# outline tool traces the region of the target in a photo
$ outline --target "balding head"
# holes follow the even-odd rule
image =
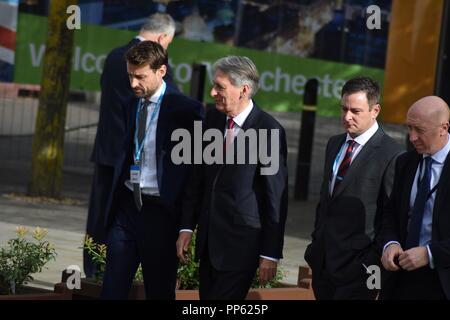
[[[406,122],[408,126],[411,141],[416,149],[418,153],[432,155],[438,151],[447,143],[448,137],[448,132],[450,113],[447,103],[442,99],[436,96],[427,96],[416,101],[408,110]]]

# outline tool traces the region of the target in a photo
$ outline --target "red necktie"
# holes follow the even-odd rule
[[[353,140],[348,140],[347,143],[348,143],[348,147],[347,147],[345,156],[340,165],[337,173],[333,190],[333,194],[336,191],[339,185],[342,181],[347,171],[350,166],[353,156],[353,153],[356,142]]]
[[[226,152],[226,150],[231,143],[233,139],[233,131],[235,123],[233,119],[234,118],[229,117],[227,121],[227,130],[223,146],[224,150],[224,155]]]

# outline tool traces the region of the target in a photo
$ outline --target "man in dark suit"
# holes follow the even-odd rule
[[[377,295],[377,290],[369,290],[366,284],[368,275],[366,267],[379,264],[381,252],[376,243],[375,236],[379,223],[379,214],[391,191],[395,158],[401,151],[400,146],[381,129],[376,120],[380,110],[380,92],[377,83],[367,77],[358,77],[348,81],[342,89],[341,110],[342,122],[346,133],[332,137],[328,142],[326,150],[324,172],[320,201],[317,207],[315,225],[312,235],[312,242],[305,251],[305,259],[312,269],[312,286],[317,299],[372,299]]]
[[[104,223],[104,215],[107,200],[110,194],[115,164],[119,156],[125,131],[125,121],[122,110],[128,100],[134,95],[129,82],[124,55],[129,48],[143,40],[157,41],[166,51],[173,38],[175,30],[175,23],[168,14],[157,13],[150,16],[142,27],[138,36],[125,45],[112,50],[105,61],[101,78],[101,99],[99,121],[91,161],[95,162],[93,182],[91,190],[86,232],[98,243],[105,243],[106,229]],[[89,277],[94,276],[96,268],[85,250],[84,255],[84,272]],[[175,85],[170,74],[166,73],[164,80],[171,85]]]
[[[172,133],[178,129],[184,129],[193,134],[194,121],[203,119],[203,106],[198,102],[184,96],[163,81],[168,61],[166,52],[157,42],[143,41],[130,48],[126,54],[128,75],[133,90],[138,99],[133,99],[123,111],[127,120],[125,144],[116,164],[111,195],[106,206],[107,244],[106,266],[103,283],[102,299],[126,299],[139,263],[142,267],[146,294],[146,299],[174,299],[178,261],[176,253],[176,243],[180,221],[182,192],[191,173],[192,166],[188,164],[176,164],[172,162],[171,155],[174,144],[171,140]]]
[[[207,112],[204,125],[205,134],[216,132],[219,143],[214,155],[219,160],[213,163],[205,158],[203,163],[195,167],[194,174],[185,196],[180,234],[177,243],[177,255],[184,263],[187,258],[185,254],[191,241],[192,231],[197,227],[196,257],[200,258],[200,299],[244,299],[250,287],[256,271],[259,266],[259,281],[264,284],[276,275],[278,260],[282,258],[282,252],[287,211],[287,172],[286,163],[287,149],[284,129],[274,118],[257,107],[252,98],[258,87],[259,77],[254,63],[247,57],[229,56],[218,60],[214,66],[214,79],[211,94],[215,101],[216,107]],[[261,159],[262,145],[266,146],[271,159],[270,163]],[[244,135],[252,135],[255,140],[242,144]],[[204,147],[204,158],[208,149]],[[249,159],[252,155],[256,157],[253,161]],[[264,131],[269,134],[265,136],[260,131]],[[225,152],[225,160],[220,156]],[[237,157],[244,161],[238,162]]]
[[[450,151],[450,144],[448,131],[450,114],[448,105],[440,98],[435,96],[428,96],[417,101],[408,110],[406,122],[409,133],[409,138],[415,149],[399,156],[396,164],[394,184],[390,201],[383,213],[382,226],[379,237],[383,247],[382,263],[386,270],[392,271],[386,280],[382,282],[382,299],[450,299],[450,160],[448,155]]]

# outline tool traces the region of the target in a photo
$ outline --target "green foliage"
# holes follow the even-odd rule
[[[102,282],[106,264],[106,256],[107,246],[104,244],[99,244],[94,242],[93,238],[88,235],[86,235],[84,243],[84,248],[87,252],[96,266],[96,272],[94,278],[95,282]],[[134,282],[143,282],[143,278],[141,265],[139,265],[138,269],[135,275]]]
[[[194,260],[195,252],[196,233],[194,232],[187,252],[188,262],[185,264],[180,263],[178,268],[177,277],[177,289],[199,289],[199,261]],[[84,247],[92,258],[93,262],[97,265],[97,272],[94,279],[98,282],[102,281],[106,263],[106,245],[95,243],[92,238],[87,235],[84,243]],[[280,282],[284,275],[282,268],[278,265],[277,273],[275,277],[265,285],[261,286],[259,282],[259,272],[258,270],[252,283],[252,288],[273,288],[280,287]],[[143,282],[142,269],[140,265],[136,273],[134,281]]]
[[[274,278],[266,283],[265,285],[261,285],[259,281],[259,269],[258,269],[252,282],[251,288],[276,288],[281,287],[281,283],[280,282],[283,278],[284,277],[284,273],[283,268],[279,265],[278,264],[277,271],[277,272]]]
[[[199,289],[199,261],[194,260],[195,252],[196,233],[194,232],[192,236],[190,244],[187,252],[188,260],[186,264],[179,263],[178,273],[177,278],[178,276],[178,285],[179,289]]]
[[[41,271],[47,262],[56,257],[56,253],[53,245],[44,239],[47,234],[47,230],[37,227],[34,231],[32,236],[34,240],[29,240],[25,238],[28,231],[25,227],[16,227],[17,237],[9,240],[6,247],[0,249],[0,294],[15,294],[17,287],[34,279],[31,275]]]
[[[180,264],[178,271],[178,281],[179,289],[199,289],[199,262],[194,260],[195,251],[196,233],[194,232],[189,246],[187,254],[189,258],[186,264]],[[263,287],[259,282],[259,268],[257,271],[252,283],[252,288],[273,288],[280,287],[280,282],[284,276],[283,270],[281,266],[278,266],[276,276],[270,281],[268,281]]]

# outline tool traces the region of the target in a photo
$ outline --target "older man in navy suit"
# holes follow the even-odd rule
[[[391,273],[382,283],[382,299],[437,300],[450,299],[450,164],[449,107],[441,98],[434,96],[427,96],[415,102],[408,111],[406,123],[409,131],[409,138],[415,149],[399,156],[396,164],[394,184],[391,198],[383,214],[383,222],[379,238],[384,247],[381,263]]]
[[[126,133],[123,151],[116,162],[111,194],[106,209],[106,223],[108,227],[107,242],[107,261],[103,284],[102,299],[126,299],[138,266],[142,265],[146,296],[147,299],[174,299],[178,262],[176,252],[176,244],[180,219],[181,195],[191,172],[192,165],[172,163],[171,154],[176,142],[171,140],[172,134],[176,129],[185,129],[193,135],[194,122],[203,120],[203,105],[181,94],[162,79],[166,73],[168,60],[166,51],[157,42],[145,41],[132,47],[126,54],[128,74],[133,91],[138,99],[133,99],[124,111],[127,120]]]
[[[156,13],[149,17],[141,29],[139,35],[123,46],[113,49],[106,59],[101,77],[101,98],[99,122],[93,151],[91,159],[95,164],[93,182],[91,192],[86,233],[99,243],[105,243],[106,230],[104,224],[104,218],[106,203],[110,194],[115,164],[119,156],[126,129],[126,121],[122,111],[127,101],[134,95],[127,75],[126,62],[124,56],[127,50],[137,43],[146,40],[158,42],[166,51],[173,38],[176,24],[168,14]],[[84,251],[84,271],[88,277],[92,277],[96,269],[89,256]],[[175,84],[169,72],[165,73],[164,80],[175,87]]]

